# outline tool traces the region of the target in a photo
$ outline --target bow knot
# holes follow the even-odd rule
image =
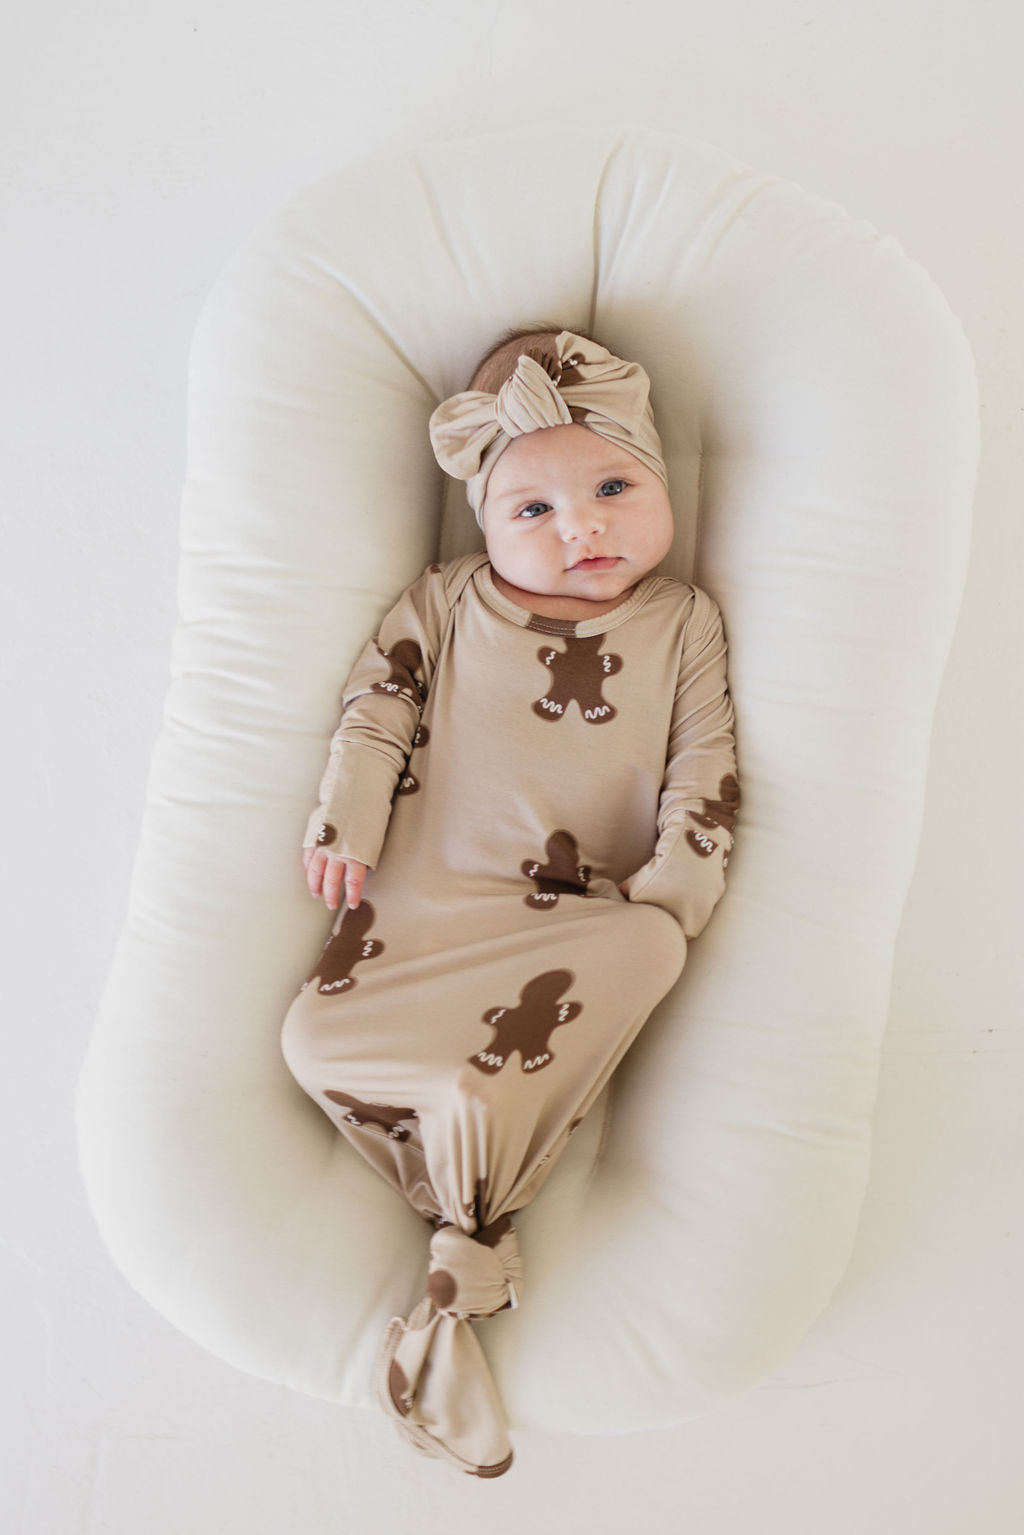
[[[436,1310],[458,1318],[485,1318],[509,1307],[516,1308],[522,1292],[523,1266],[515,1231],[508,1217],[503,1217],[472,1237],[453,1225],[437,1230],[431,1240],[427,1294]]]
[[[502,386],[494,400],[493,411],[493,436],[500,431],[510,438],[528,433],[541,428],[571,423],[572,416],[559,390],[562,366],[555,360],[556,372],[548,372],[553,359],[546,359],[547,367],[533,355],[525,353],[520,358],[515,372]]]

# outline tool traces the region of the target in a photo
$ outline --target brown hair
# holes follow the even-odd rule
[[[588,340],[596,340],[589,332],[580,327],[542,323],[534,326],[505,332],[478,362],[467,389],[496,394],[515,370],[519,357],[528,351],[543,363],[546,353],[555,356],[555,340],[561,332],[567,330]]]

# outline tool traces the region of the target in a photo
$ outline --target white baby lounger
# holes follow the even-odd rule
[[[308,190],[238,255],[209,298],[193,351],[178,634],[129,910],[79,1088],[83,1175],[104,1238],[131,1283],[181,1329],[233,1364],[330,1400],[368,1403],[381,1333],[423,1293],[428,1231],[297,1087],[280,1057],[279,1027],[331,924],[304,888],[299,848],[351,662],[399,593],[429,563],[481,547],[460,491],[445,508],[425,426],[435,403],[464,386],[476,357],[507,327],[538,322],[583,327],[649,371],[679,531],[665,573],[698,583],[721,604],[729,642],[743,803],[726,895],[671,994],[659,1007],[536,1200],[516,1218],[527,1278],[522,1305],[478,1329],[513,1428],[631,1430],[678,1421],[765,1377],[819,1314],[847,1265],[867,1177],[871,1119],[893,946],[917,846],[931,718],[963,582],[977,444],[977,403],[969,348],[939,292],[894,242],[789,184],[757,175],[716,149],[650,132],[546,128],[442,145],[343,173]]]

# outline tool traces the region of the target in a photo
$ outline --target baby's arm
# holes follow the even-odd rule
[[[724,871],[733,842],[732,830],[739,807],[732,709],[726,678],[726,648],[720,612],[710,596],[698,590],[684,639],[665,772],[659,804],[658,839],[653,857],[619,887],[629,899],[661,906],[677,919],[689,939],[700,934],[725,887]]]
[[[407,590],[382,621],[376,638],[365,645],[344,687],[342,719],[332,738],[328,763],[320,785],[319,802],[309,819],[303,841],[303,861],[310,890],[335,908],[344,883],[348,907],[358,906],[367,869],[375,867],[384,840],[396,787],[406,764],[430,684],[449,612],[443,568],[434,565]]]

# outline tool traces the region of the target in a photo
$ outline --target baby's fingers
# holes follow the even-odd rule
[[[345,876],[346,905],[353,910],[359,906],[367,870],[367,866],[355,860],[348,860]]]
[[[315,896],[320,896],[325,869],[328,861],[326,853],[319,849],[307,849],[306,852],[310,854],[308,858],[304,856],[307,883],[311,893]]]
[[[303,856],[308,886],[314,897],[322,894],[328,908],[336,911],[344,885],[347,906],[354,909],[360,904],[362,890],[368,866],[358,861],[328,853],[322,849],[305,849]]]
[[[322,879],[322,889],[325,902],[329,909],[336,910],[339,903],[340,894],[345,874],[345,860],[335,857],[327,856]]]

